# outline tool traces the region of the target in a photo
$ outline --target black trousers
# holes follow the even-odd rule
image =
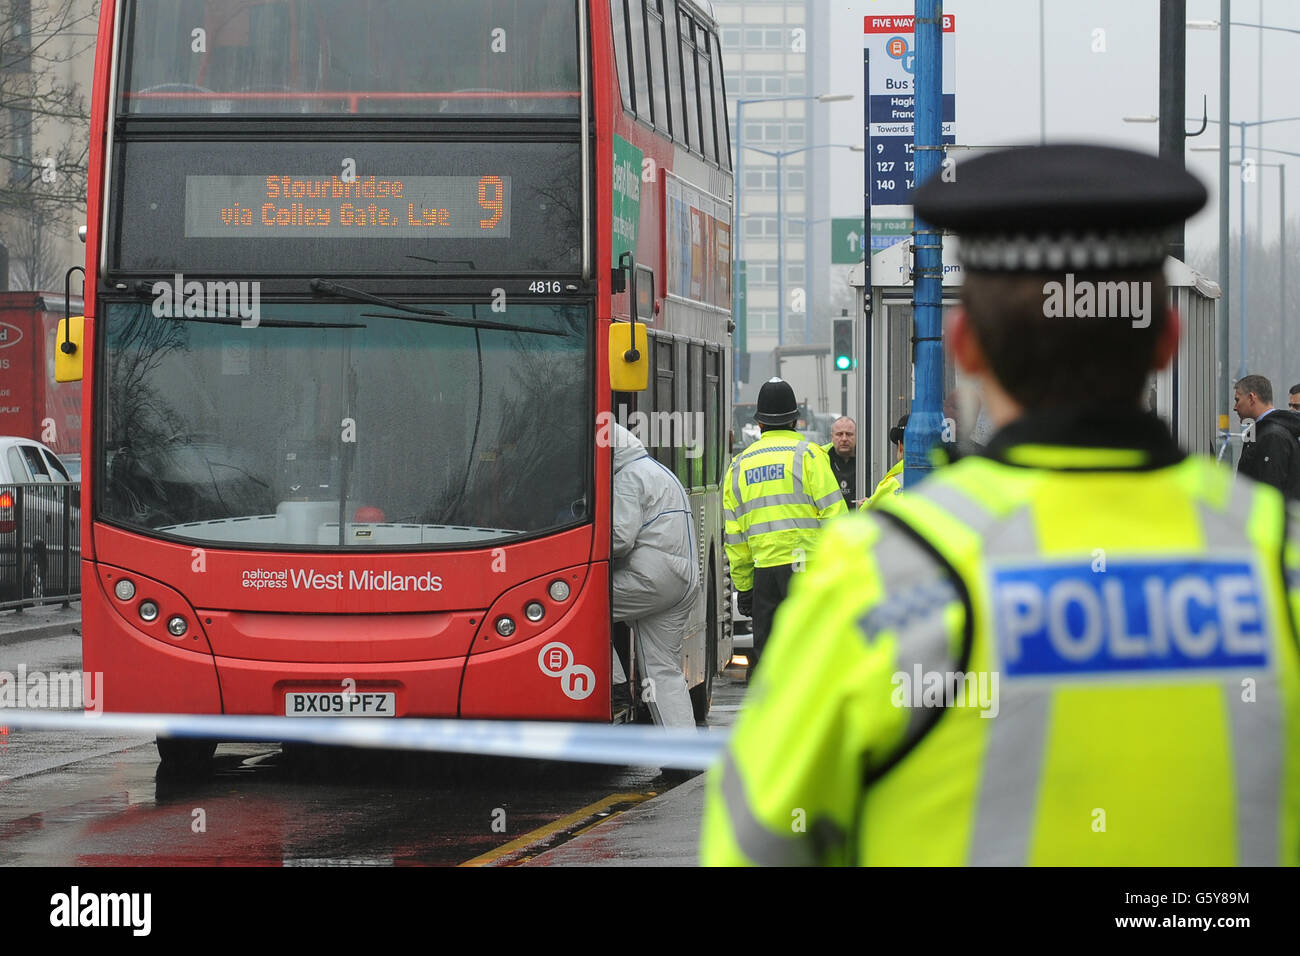
[[[793,572],[792,564],[766,568],[755,568],[754,575],[752,614],[754,649],[754,659],[751,663],[750,676],[762,653],[771,631],[776,609],[787,595]]]

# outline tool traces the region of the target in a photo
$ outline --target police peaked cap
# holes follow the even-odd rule
[[[962,265],[971,271],[1024,272],[1100,271],[1149,268],[1163,264],[1167,247],[1166,229],[1202,209],[1208,197],[1204,185],[1180,165],[1152,155],[1122,148],[1077,144],[1058,144],[1013,148],[985,154],[957,164],[950,182],[936,174],[914,192],[915,216],[959,235]]]
[[[778,378],[774,378],[763,384],[758,397],[755,419],[759,424],[770,425],[779,425],[787,423],[798,415],[798,407],[792,387],[786,382]]]

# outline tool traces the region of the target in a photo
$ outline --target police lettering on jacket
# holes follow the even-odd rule
[[[1244,560],[1189,560],[1109,563],[1104,572],[1094,572],[1088,564],[1004,566],[994,569],[992,581],[1002,667],[1007,678],[1126,671],[1193,670],[1266,665],[1269,642],[1262,588],[1251,562]]]
[[[745,480],[747,485],[754,485],[765,481],[782,480],[785,475],[785,464],[773,464],[745,470]]]

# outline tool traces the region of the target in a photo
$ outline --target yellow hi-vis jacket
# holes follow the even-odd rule
[[[885,499],[890,496],[901,493],[903,488],[902,480],[904,468],[904,459],[900,458],[896,464],[892,466],[878,484],[870,498],[863,502],[859,510],[868,510],[876,507]]]
[[[726,752],[707,780],[700,853],[705,864],[1259,865],[1300,863],[1300,659],[1295,622],[1300,610],[1300,507],[1287,508],[1277,489],[1238,478],[1206,457],[1183,458],[1160,421],[1137,414],[1126,420],[1023,419],[1003,429],[981,457],[963,459],[868,513],[832,524],[806,574],[796,575]]]
[[[753,589],[753,568],[788,565],[811,558],[823,520],[849,512],[825,450],[792,430],[775,429],[764,432],[761,437],[732,460],[724,480],[725,546],[733,582],[739,592]]]

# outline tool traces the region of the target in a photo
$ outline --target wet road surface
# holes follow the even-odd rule
[[[218,748],[210,776],[193,782],[159,777],[157,755],[152,739],[78,739],[71,733],[0,732],[0,865],[77,866],[170,865],[511,865],[525,861],[681,782],[660,776],[658,768],[607,767],[454,755],[371,752],[317,748],[282,749],[278,744],[223,744]],[[70,635],[0,648],[0,671],[13,671],[21,661],[29,671],[79,668],[79,637]],[[744,686],[722,677],[715,686],[713,726],[731,723]]]

